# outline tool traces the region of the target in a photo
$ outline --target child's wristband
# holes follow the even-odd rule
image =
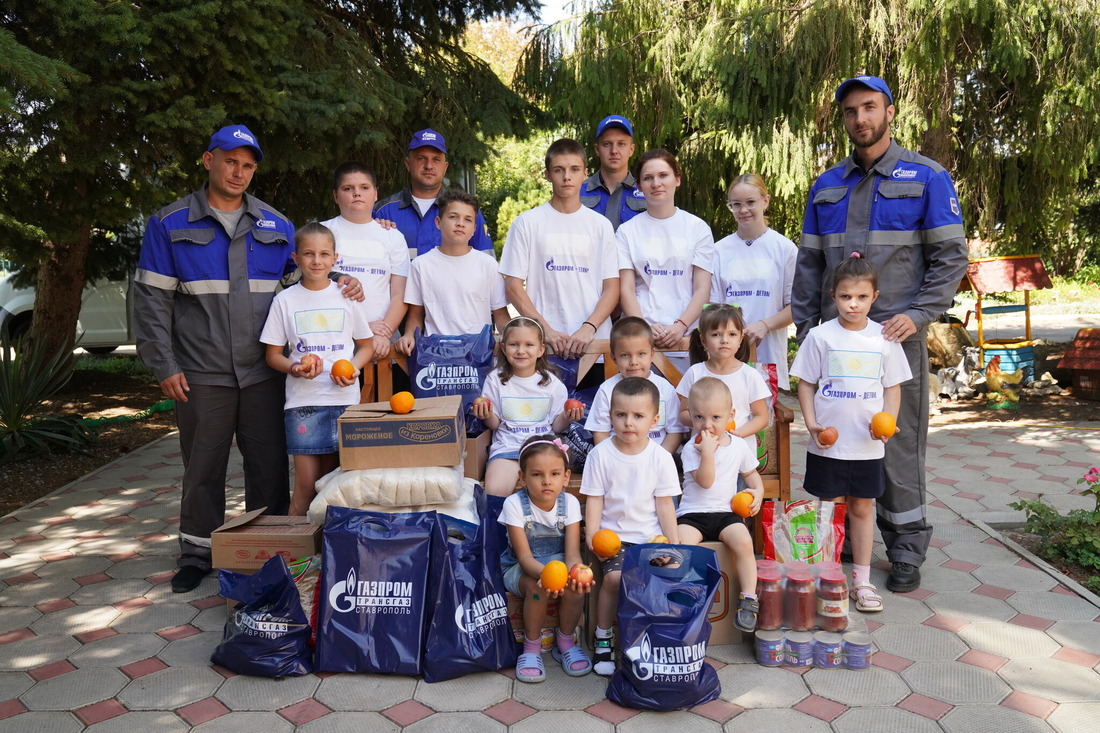
[[[595,333],[598,330],[596,326],[590,322],[586,321],[582,321],[582,325],[590,325]]]
[[[685,323],[680,319],[676,319],[673,323],[678,323],[684,327],[685,334],[686,333],[687,333],[689,329],[688,325]]]

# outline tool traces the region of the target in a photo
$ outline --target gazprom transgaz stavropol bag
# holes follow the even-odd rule
[[[643,544],[628,548],[621,577],[618,617],[620,663],[607,688],[607,698],[623,707],[664,711],[685,709],[716,699],[721,692],[716,670],[704,661],[711,630],[708,614],[720,581],[718,562],[713,550],[696,546],[657,544]],[[652,564],[668,558],[674,561],[661,567]]]
[[[412,392],[415,398],[458,395],[462,396],[467,433],[476,435],[485,429],[481,421],[471,415],[469,411],[473,401],[479,396],[485,379],[492,368],[494,343],[492,327],[487,324],[480,333],[450,336],[436,335],[422,335],[418,329],[415,335],[415,345],[407,362]]]
[[[383,513],[330,506],[327,511],[322,544],[322,574],[318,602],[318,623],[315,665],[318,670],[325,671],[419,674],[428,618],[427,585],[433,534],[437,521],[435,512],[409,513]]]

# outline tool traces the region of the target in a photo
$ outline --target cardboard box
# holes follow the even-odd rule
[[[354,405],[348,408],[338,420],[341,469],[358,469],[449,466],[464,464],[465,424],[461,413],[461,396],[418,398],[413,410],[406,414],[396,414],[391,411],[387,402]]]
[[[722,542],[703,542],[701,546],[714,550],[717,555],[721,577],[716,595],[708,616],[712,626],[710,641],[711,645],[738,644],[742,642],[742,634],[734,625],[733,621],[740,592],[739,581],[733,554]]]
[[[492,439],[492,431],[486,429],[474,439],[467,439],[464,463],[464,476],[480,482],[483,478],[489,450]]]
[[[322,527],[310,524],[308,517],[272,516],[262,516],[263,509],[258,509],[231,519],[213,532],[211,536],[213,567],[249,573],[259,570],[265,562],[275,555],[282,555],[287,562],[318,554]]]

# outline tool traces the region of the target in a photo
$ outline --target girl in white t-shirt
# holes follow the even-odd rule
[[[811,329],[792,363],[791,374],[799,378],[798,398],[809,435],[804,487],[807,492],[825,501],[845,495],[853,559],[853,586],[850,595],[861,612],[882,611],[883,600],[870,580],[870,565],[876,518],[875,500],[885,493],[884,447],[890,436],[876,436],[871,429],[872,417],[881,411],[890,414],[896,421],[901,398],[901,383],[912,377],[901,344],[884,339],[881,325],[866,317],[878,294],[876,268],[856,252],[835,267],[832,294],[839,316]]]
[[[494,432],[485,478],[485,490],[492,495],[508,496],[515,490],[520,445],[531,435],[561,432],[570,422],[583,419],[584,408],[581,402],[567,408],[567,389],[554,374],[546,358],[543,331],[535,320],[521,316],[508,321],[503,328],[497,347],[497,366],[487,377],[480,398],[474,401],[470,412]]]
[[[744,364],[749,355],[749,345],[744,332],[744,323],[740,309],[735,306],[710,304],[703,310],[698,327],[691,333],[690,348],[692,364],[676,387],[680,396],[681,424],[691,424],[688,399],[692,385],[703,377],[716,377],[726,384],[733,398],[735,427],[729,432],[746,440],[755,452],[757,433],[768,426],[767,399],[769,392],[761,374]]]
[[[333,196],[341,215],[322,223],[334,233],[339,257],[333,269],[357,277],[363,286],[364,300],[357,306],[365,310],[373,333],[373,359],[377,361],[388,356],[391,342],[406,312],[404,296],[409,267],[408,245],[398,229],[384,229],[373,217],[373,209],[378,197],[376,177],[372,169],[360,162],[348,161],[337,167],[333,175]]]
[[[647,210],[620,226],[617,233],[620,283],[620,302],[624,315],[641,317],[651,324],[656,348],[674,348],[694,326],[710,294],[714,241],[710,227],[701,219],[676,207],[675,194],[681,182],[681,170],[675,157],[668,150],[658,149],[643,153],[636,166],[637,186],[647,200]],[[681,372],[688,367],[687,354],[674,351],[669,357]]]
[[[523,598],[524,644],[516,666],[516,678],[523,682],[541,682],[546,678],[541,655],[541,631],[548,599],[560,598],[554,655],[568,676],[583,676],[592,670],[591,660],[572,638],[580,618],[584,597],[593,585],[590,572],[585,579],[571,578],[564,589],[549,592],[542,586],[541,575],[546,565],[553,561],[563,562],[567,569],[581,564],[580,505],[576,497],[563,491],[572,476],[568,466],[568,447],[553,435],[537,435],[525,440],[519,452],[519,477],[524,489],[509,496],[505,501],[498,519],[507,529],[509,545],[500,557],[507,591]]]
[[[711,292],[711,301],[741,306],[746,324],[745,336],[757,349],[756,369],[762,373],[771,391],[769,407],[773,407],[779,389],[789,389],[787,362],[787,328],[792,322],[791,297],[797,250],[792,241],[769,227],[765,216],[770,200],[765,183],[758,174],[745,174],[734,179],[728,191],[727,206],[736,219],[737,231],[716,243]]]

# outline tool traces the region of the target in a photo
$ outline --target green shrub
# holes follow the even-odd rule
[[[1069,511],[1067,515],[1062,515],[1051,505],[1043,500],[1041,495],[1036,499],[1025,499],[1008,504],[1012,508],[1025,513],[1027,531],[1040,536],[1043,540],[1038,549],[1039,554],[1049,560],[1064,560],[1092,571],[1100,572],[1100,472],[1094,466],[1077,483],[1088,485],[1082,492],[1093,497],[1096,506],[1091,510],[1077,509]],[[1084,583],[1094,590],[1100,589],[1100,577],[1094,576]]]
[[[66,348],[51,355],[40,345],[32,341],[20,341],[13,346],[5,341],[0,348],[0,463],[6,463],[38,455],[51,455],[57,452],[76,451],[86,453],[95,442],[95,436],[78,415],[51,415],[39,413],[44,402],[67,382],[72,372],[70,353]]]

